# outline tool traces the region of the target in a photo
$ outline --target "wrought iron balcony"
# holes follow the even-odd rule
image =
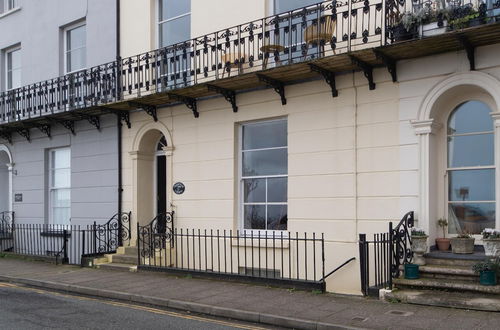
[[[12,133],[16,132],[29,139],[29,128],[38,128],[50,136],[50,124],[58,123],[74,132],[74,121],[85,119],[99,128],[98,115],[105,113],[117,113],[129,126],[128,110],[142,108],[156,120],[157,107],[171,103],[185,103],[197,118],[197,99],[220,93],[231,103],[233,111],[237,111],[236,92],[263,86],[273,87],[280,95],[282,103],[286,104],[285,85],[319,76],[323,76],[332,89],[332,94],[336,97],[335,74],[355,70],[363,71],[368,80],[370,89],[376,88],[371,74],[374,67],[386,66],[395,82],[397,78],[395,62],[399,60],[465,49],[474,70],[474,47],[500,42],[500,0],[438,0],[434,1],[404,0],[353,0],[349,1],[329,1],[260,19],[135,56],[125,58],[74,73],[0,93],[0,137],[11,141]],[[428,31],[425,26],[433,21],[435,26]]]

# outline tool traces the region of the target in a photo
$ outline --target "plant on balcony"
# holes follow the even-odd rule
[[[474,237],[472,237],[469,233],[464,231],[453,238],[451,238],[451,242],[452,252],[456,254],[472,254],[474,251]]]
[[[497,276],[500,266],[498,259],[489,260],[491,259],[479,262],[473,265],[472,268],[475,273],[480,275],[480,285],[497,285]]]
[[[477,10],[471,5],[467,5],[463,6],[453,7],[450,12],[450,29],[461,29],[479,25],[486,23],[486,7],[484,3],[482,3]]]
[[[439,251],[448,251],[450,247],[450,242],[451,242],[449,238],[446,238],[446,229],[448,225],[448,223],[447,219],[441,218],[437,220],[437,226],[441,228],[443,233],[443,237],[441,238],[436,238],[436,240],[435,241]]]
[[[500,231],[491,228],[487,228],[482,231],[482,235],[485,252],[485,255],[491,257],[500,257]]]

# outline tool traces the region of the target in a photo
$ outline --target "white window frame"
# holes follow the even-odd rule
[[[13,52],[20,51],[20,55],[22,55],[21,52],[21,47],[20,45],[18,46],[12,47],[6,50],[5,53],[5,90],[9,91],[18,88],[22,86],[22,57],[21,60],[21,66],[18,68],[21,72],[21,82],[20,86],[16,87],[9,87],[9,72],[11,72],[14,70],[11,68],[9,69],[8,59],[9,55],[13,53]]]
[[[78,72],[86,69],[87,67],[87,60],[86,58],[85,64],[83,68],[77,69],[72,71],[68,71],[67,55],[69,51],[68,50],[68,46],[67,42],[68,34],[70,31],[80,27],[85,26],[85,40],[86,38],[85,47],[84,47],[86,51],[87,47],[87,36],[86,21],[82,21],[65,27],[63,30],[63,56],[64,74],[69,74]],[[83,47],[79,48],[76,49],[82,49]],[[70,50],[73,51],[74,49]]]
[[[471,98],[455,105],[445,118],[446,118],[445,125],[445,148],[446,152],[444,153],[445,175],[444,185],[445,203],[445,208],[444,210],[445,218],[449,219],[449,207],[453,204],[480,204],[495,203],[495,216],[496,220],[495,226],[497,226],[498,220],[498,199],[496,186],[499,178],[497,178],[498,173],[496,162],[497,153],[496,149],[497,145],[496,142],[494,120],[492,119],[493,130],[488,131],[484,131],[468,133],[449,134],[448,131],[450,119],[459,107],[463,104],[470,101],[478,101],[490,107],[488,104],[481,100]],[[486,170],[490,169],[494,170],[495,176],[495,200],[466,201],[450,201],[449,191],[450,173],[454,171],[469,170]],[[451,136],[452,137],[486,135],[490,133],[493,137],[493,148],[494,158],[493,165],[468,166],[456,167],[450,167],[448,158],[450,152],[448,140]],[[447,231],[447,234],[453,237],[461,233],[449,233],[449,225]],[[480,239],[481,239],[480,233],[472,235]]]
[[[157,0],[156,3],[156,13],[157,11],[156,20],[156,48],[161,48],[166,47],[171,45],[161,45],[160,36],[160,26],[165,23],[187,16],[191,16],[192,10],[184,14],[179,15],[168,19],[161,20],[160,2],[163,0]],[[190,20],[190,25],[191,23],[191,18]],[[188,37],[191,38],[191,35]]]
[[[245,125],[278,121],[284,121],[288,123],[288,117],[283,117],[279,118],[259,120],[239,123],[238,132],[238,202],[238,226],[241,235],[248,237],[250,236],[257,237],[261,236],[274,237],[288,237],[289,228],[289,224],[287,221],[287,230],[255,229],[246,229],[244,226],[244,205],[287,205],[287,217],[288,215],[288,187],[287,190],[287,199],[286,203],[280,202],[267,202],[267,179],[266,182],[266,203],[244,203],[244,185],[243,183],[244,179],[286,178],[288,182],[288,167],[286,175],[270,175],[248,176],[244,177],[242,172],[243,160],[243,128]],[[286,149],[288,158],[288,141],[286,147],[277,147],[254,149],[244,150],[247,151],[273,150],[282,149]],[[267,213],[266,215],[266,227],[267,225]]]
[[[60,169],[69,169],[71,173],[71,149],[70,147],[60,147],[58,148],[53,148],[48,150],[48,182],[47,186],[48,198],[48,209],[49,207],[48,213],[49,217],[48,222],[50,224],[54,224],[53,213],[53,207],[52,192],[56,190],[65,189],[70,189],[70,205],[69,207],[71,215],[71,174],[70,175],[70,182],[69,186],[65,187],[59,187],[55,188],[52,186],[54,165],[53,162],[53,151],[68,150],[70,153],[70,164],[69,168],[57,168]],[[71,221],[71,216],[68,220],[70,225]]]

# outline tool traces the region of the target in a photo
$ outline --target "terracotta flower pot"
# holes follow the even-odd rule
[[[436,244],[438,248],[439,251],[447,251],[451,248],[450,247],[451,242],[449,238],[436,238]]]

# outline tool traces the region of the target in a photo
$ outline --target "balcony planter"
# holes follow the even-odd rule
[[[432,22],[426,24],[422,24],[420,27],[420,34],[424,37],[434,36],[437,35],[445,33],[447,29],[448,24],[447,20],[443,20],[441,27],[438,21]]]
[[[456,238],[451,238],[451,242],[452,252],[456,254],[472,254],[474,251],[474,243],[475,239],[473,238],[468,238],[454,237]]]
[[[404,275],[405,279],[418,279],[419,277],[419,265],[415,264],[411,264],[407,263],[408,264],[404,264]]]
[[[417,26],[413,26],[408,32],[402,23],[392,27],[392,33],[394,41],[395,42],[410,40],[416,38],[418,35],[418,31]]]

